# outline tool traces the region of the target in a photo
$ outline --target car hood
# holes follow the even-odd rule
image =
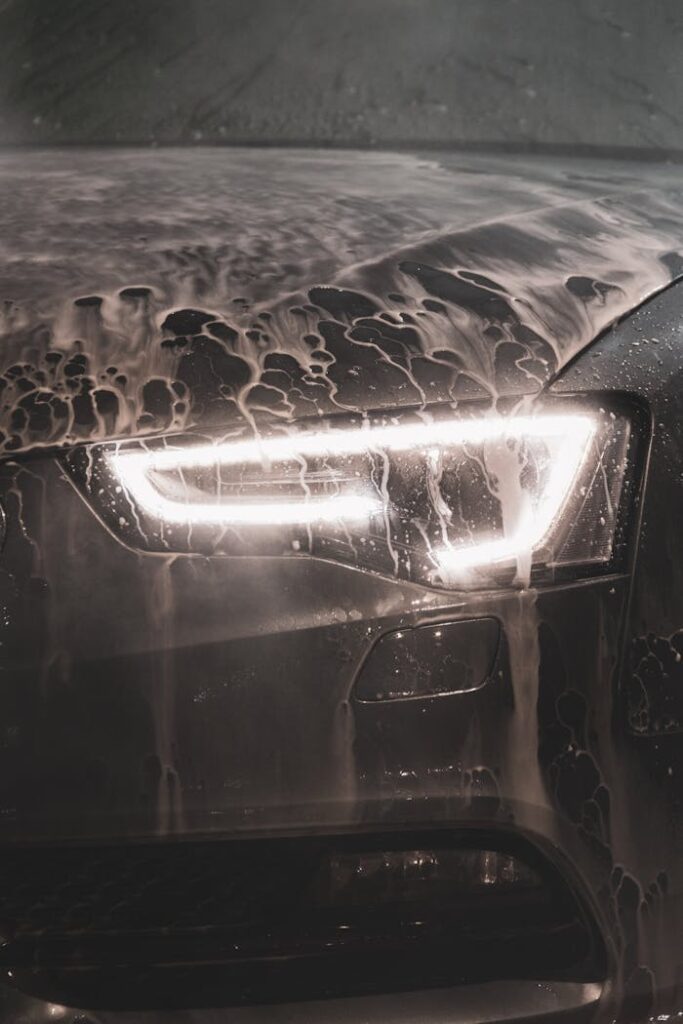
[[[42,446],[248,424],[254,428],[293,418],[535,394],[600,332],[683,272],[683,194],[677,169],[644,164],[490,156],[262,149],[111,150],[16,151],[0,154],[0,243],[4,267],[0,281],[0,439],[6,453]]]

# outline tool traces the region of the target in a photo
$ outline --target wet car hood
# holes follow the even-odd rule
[[[640,164],[441,154],[216,149],[130,150],[8,151],[0,155],[3,272],[0,281],[0,440],[6,452],[89,439],[120,438],[248,423],[252,428],[277,421],[356,410],[409,407],[535,393],[606,327],[683,272],[683,194],[678,169]]]

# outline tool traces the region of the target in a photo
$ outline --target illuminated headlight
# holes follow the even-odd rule
[[[149,550],[224,555],[263,555],[308,554],[440,587],[483,586],[506,579],[526,582],[540,570],[558,572],[565,566],[607,566],[611,563],[629,469],[631,431],[628,416],[564,406],[527,415],[454,418],[452,414],[315,423],[315,428],[289,425],[276,435],[226,438],[210,442],[187,438],[144,445],[97,446],[70,457],[70,468],[111,529],[129,544]]]

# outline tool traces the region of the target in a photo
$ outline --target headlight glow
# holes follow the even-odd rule
[[[556,403],[531,415],[484,415],[455,418],[451,409],[352,419],[276,425],[268,435],[224,437],[215,441],[193,436],[152,441],[84,446],[68,458],[69,474],[112,531],[130,546],[157,552],[237,556],[310,555],[434,586],[478,588],[509,582],[525,583],[540,570],[554,572],[576,565],[608,566],[612,555],[626,471],[629,465],[630,422],[628,416],[599,409]]]
[[[444,450],[481,448],[485,464],[496,474],[491,484],[503,500],[504,490],[516,491],[503,518],[516,521],[511,533],[499,539],[485,539],[469,544],[449,544],[434,553],[439,564],[449,575],[481,565],[526,557],[543,541],[564,504],[596,430],[594,422],[583,414],[497,417],[465,421],[454,420],[418,425],[363,426],[354,430],[330,430],[314,433],[149,452],[111,452],[107,457],[111,468],[135,506],[167,523],[242,525],[256,527],[366,520],[373,515],[392,514],[389,493],[369,494],[369,481],[364,482],[364,493],[358,493],[358,484],[353,480],[353,490],[319,498],[305,485],[308,461],[323,460],[328,468],[328,482],[340,486],[333,462],[358,455],[421,451],[433,465]],[[280,502],[267,495],[259,502],[226,499],[219,493],[211,503],[194,497],[186,475],[199,470],[209,470],[217,477],[232,468],[247,465],[259,466],[264,474],[275,466],[293,466],[292,479],[300,479],[305,494]],[[515,469],[520,444],[532,445],[538,440],[549,449],[549,468],[543,485],[536,494],[519,486],[519,473]],[[181,486],[174,497],[164,493],[164,474],[176,474]]]

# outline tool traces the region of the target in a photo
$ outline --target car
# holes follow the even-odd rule
[[[192,1010],[192,1020],[506,1021],[511,1019],[662,1020],[683,1012],[683,530],[683,190],[677,165],[540,154],[201,148],[4,151],[0,156],[2,246],[0,553],[0,963],[5,1020],[166,1021],[169,1010]]]

